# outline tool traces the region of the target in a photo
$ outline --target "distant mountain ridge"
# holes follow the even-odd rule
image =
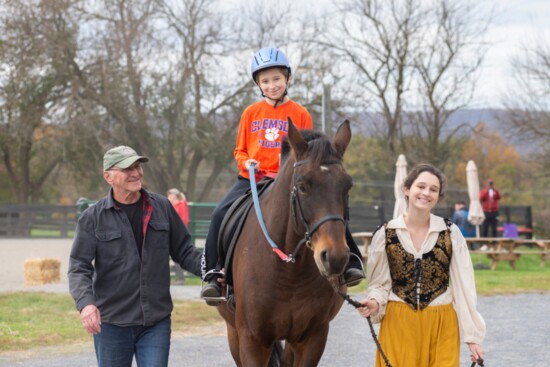
[[[463,109],[451,114],[444,131],[449,131],[453,130],[460,125],[464,124],[472,128],[482,121],[487,125],[489,129],[500,134],[504,142],[510,144],[515,145],[519,153],[523,155],[531,153],[535,148],[528,142],[523,140],[519,137],[509,133],[508,132],[504,122],[506,117],[507,111],[504,109]],[[383,117],[378,113],[369,112],[356,119],[362,123],[352,124],[352,128],[358,133],[368,135],[372,134],[372,121],[379,121]],[[464,130],[463,134],[470,134]]]

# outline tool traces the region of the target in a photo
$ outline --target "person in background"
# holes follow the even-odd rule
[[[406,367],[458,367],[460,351],[460,330],[469,349],[471,360],[477,362],[484,357],[482,344],[486,331],[484,319],[476,310],[477,299],[473,268],[468,248],[465,240],[457,226],[447,219],[432,214],[432,210],[444,196],[446,179],[441,171],[429,164],[419,164],[411,170],[404,182],[404,191],[408,204],[408,212],[384,224],[374,233],[368,256],[367,269],[368,287],[366,297],[358,311],[364,317],[372,316],[375,322],[381,322],[379,340],[382,349],[393,366]],[[385,366],[380,353],[376,353],[376,367]]]
[[[455,211],[453,215],[452,220],[458,227],[465,238],[471,237],[475,237],[475,227],[469,222],[468,217],[469,213],[468,209],[465,205],[465,201],[457,201],[455,204]]]
[[[247,107],[241,117],[234,154],[239,171],[239,175],[234,185],[217,206],[213,212],[206,240],[202,266],[204,286],[201,291],[201,296],[210,306],[219,304],[221,296],[221,288],[219,283],[223,282],[223,275],[220,271],[221,266],[218,262],[217,241],[222,221],[233,202],[246,193],[250,188],[249,167],[254,164],[256,182],[262,179],[272,179],[278,174],[282,139],[288,133],[287,123],[289,116],[298,129],[312,129],[312,120],[309,111],[288,97],[287,90],[291,76],[291,67],[285,55],[279,49],[270,47],[259,50],[253,57],[251,63],[251,77],[259,88],[263,99]],[[344,280],[348,286],[357,285],[364,277],[361,254],[348,228],[346,235],[346,240],[351,251],[350,263],[344,275]]]
[[[186,197],[184,193],[175,188],[171,188],[173,189],[168,190],[166,195],[168,199],[172,204],[185,225],[188,227],[189,223],[189,218],[188,203]]]
[[[188,203],[184,193],[179,190],[175,188],[171,188],[173,189],[168,190],[166,196],[173,206],[187,228],[189,229],[189,218]],[[183,270],[179,264],[175,263],[174,266],[175,280],[175,284],[181,285],[185,283],[185,279]]]
[[[497,237],[497,230],[499,210],[499,201],[501,197],[500,192],[494,187],[494,183],[492,179],[488,179],[485,187],[480,193],[480,201],[485,215],[485,219],[482,225],[482,237]]]
[[[96,355],[99,367],[131,367],[134,355],[138,366],[167,367],[170,346],[172,301],[170,293],[170,258],[192,273],[200,276],[200,264],[201,252],[192,245],[190,233],[166,197],[144,190],[142,181],[144,174],[142,164],[149,161],[147,157],[138,155],[135,150],[127,146],[119,146],[106,151],[103,160],[103,177],[111,187],[106,197],[84,211],[78,219],[74,240],[70,254],[68,276],[70,292],[75,302],[84,329],[93,336]]]

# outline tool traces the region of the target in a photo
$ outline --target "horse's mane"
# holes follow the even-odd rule
[[[302,136],[309,146],[309,154],[308,159],[311,165],[321,165],[322,162],[332,161],[336,159],[341,161],[342,157],[337,152],[327,136],[322,132],[311,130],[299,130]],[[290,155],[290,146],[287,135],[283,139],[281,149],[281,166],[284,164]]]

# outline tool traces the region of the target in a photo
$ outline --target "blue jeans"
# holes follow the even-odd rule
[[[171,324],[171,318],[169,316],[152,326],[133,326],[125,327],[117,326],[112,324],[102,323],[101,330],[99,334],[94,335],[94,344],[98,363],[98,367],[131,367],[134,354],[136,359],[137,365],[143,367],[166,367],[168,364],[168,359],[170,346]]]

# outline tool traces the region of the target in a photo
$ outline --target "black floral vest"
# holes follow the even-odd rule
[[[415,310],[425,308],[436,298],[445,292],[449,285],[449,271],[452,254],[452,244],[450,236],[450,228],[452,223],[449,219],[445,218],[447,229],[440,232],[436,244],[431,251],[422,255],[422,259],[414,259],[414,255],[407,252],[399,241],[395,229],[388,229],[386,225],[386,251],[388,258],[392,282],[392,291]]]

